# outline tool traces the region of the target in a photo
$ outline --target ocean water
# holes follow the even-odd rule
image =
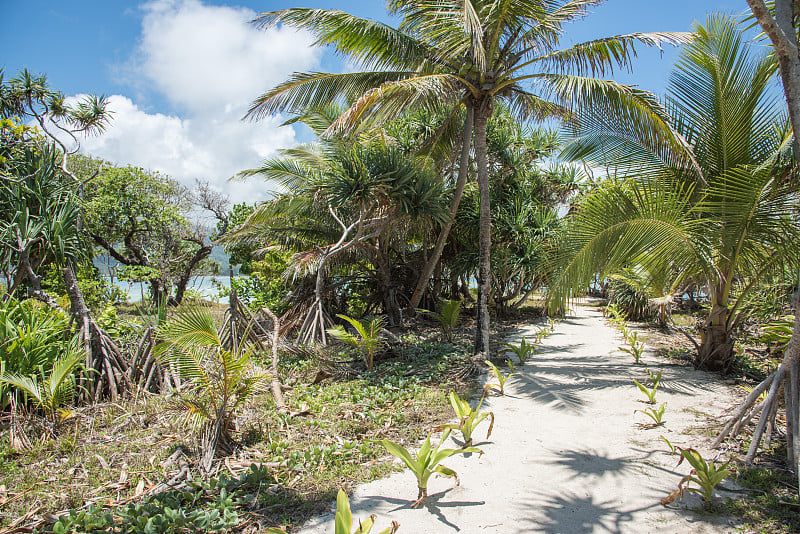
[[[186,289],[199,293],[203,298],[217,302],[224,303],[228,303],[228,296],[220,297],[220,285],[226,288],[230,288],[230,278],[227,276],[198,276],[191,279]],[[142,300],[142,295],[149,296],[149,288],[147,284],[143,283],[135,283],[124,281],[114,280],[114,285],[122,290],[127,295],[130,302],[138,302]]]

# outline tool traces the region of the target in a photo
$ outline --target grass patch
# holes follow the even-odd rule
[[[59,532],[97,531],[144,532],[231,530],[280,525],[294,527],[329,506],[339,488],[347,488],[385,476],[400,468],[375,441],[386,438],[413,448],[433,427],[453,419],[446,395],[453,388],[462,396],[470,394],[472,386],[452,379],[468,360],[469,344],[465,337],[455,344],[442,344],[430,337],[406,334],[404,344],[375,365],[375,369],[313,384],[317,364],[307,358],[288,355],[282,360],[284,382],[293,386],[285,397],[294,416],[278,413],[268,392],[255,398],[235,420],[237,450],[218,464],[216,474],[205,483],[199,472],[194,431],[171,414],[172,401],[166,396],[153,396],[76,409],[78,417],[62,427],[55,437],[35,440],[35,447],[22,453],[11,449],[6,441],[0,440],[0,500],[3,504],[0,526],[6,527],[29,514],[22,524],[37,525],[38,519],[54,513],[64,518],[58,523],[38,522],[39,530]],[[162,484],[182,468],[170,459],[176,451],[193,476],[176,491],[165,491]]]
[[[746,532],[778,534],[800,532],[800,501],[795,490],[791,489],[793,478],[784,469],[756,467],[752,468],[739,468],[735,480],[739,485],[754,490],[751,494],[739,499],[728,499],[723,505],[727,513],[740,517],[744,521],[743,528]]]

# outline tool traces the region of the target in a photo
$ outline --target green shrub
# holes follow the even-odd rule
[[[372,370],[374,365],[374,356],[383,344],[383,338],[381,332],[384,322],[382,317],[377,317],[367,321],[363,322],[339,313],[338,317],[350,323],[356,330],[358,337],[348,332],[343,325],[338,325],[327,330],[329,334],[357,349],[361,354],[368,370]]]
[[[207,308],[191,307],[179,311],[159,329],[160,337],[165,340],[154,348],[154,356],[169,368],[176,370],[182,379],[188,381],[188,386],[180,392],[179,407],[189,421],[198,426],[211,425],[219,429],[222,436],[227,436],[231,421],[235,413],[260,387],[267,378],[267,374],[254,369],[251,363],[252,349],[241,343],[234,350],[226,349],[211,313]]]
[[[0,302],[0,375],[9,376],[28,377],[36,381],[51,375],[55,363],[64,354],[72,351],[76,342],[67,336],[69,320],[65,314],[49,309],[37,301],[29,300],[20,302],[10,299],[5,302]],[[5,409],[9,402],[7,394],[11,388],[16,388],[7,382],[0,382],[0,408]]]
[[[448,342],[452,342],[452,335],[459,318],[462,301],[458,300],[442,299],[440,302],[440,313],[423,309],[419,309],[418,311],[429,315],[435,319],[439,324],[445,337]]]

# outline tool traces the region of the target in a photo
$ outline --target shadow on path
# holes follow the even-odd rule
[[[484,505],[486,501],[453,501],[441,502],[441,499],[453,489],[450,488],[443,491],[429,495],[427,503],[424,508],[441,522],[455,531],[461,531],[460,527],[447,519],[442,510],[442,509]],[[359,506],[365,506],[371,508],[382,503],[388,503],[398,505],[390,511],[392,512],[405,509],[410,509],[417,500],[410,500],[394,498],[383,496],[367,496],[362,499]],[[422,509],[418,513],[426,513]]]

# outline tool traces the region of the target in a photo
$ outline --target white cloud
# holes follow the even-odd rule
[[[313,39],[310,34],[287,28],[259,30],[249,23],[257,14],[250,9],[203,5],[198,0],[162,1],[145,4],[140,60],[142,72],[174,103],[196,113],[205,113],[209,110],[225,111],[243,108],[259,94],[284,80],[291,71],[300,70],[316,63],[320,50],[311,47]]]
[[[231,196],[234,202],[261,200],[267,197],[267,185],[257,180],[246,182],[226,182],[227,178],[244,169],[255,167],[264,158],[274,154],[277,149],[295,145],[295,131],[290,127],[279,127],[280,119],[273,118],[254,123],[240,121],[249,103],[261,93],[287,78],[294,70],[311,70],[318,62],[320,51],[311,47],[311,36],[288,29],[257,30],[248,23],[257,14],[249,9],[206,5],[196,0],[163,0],[145,4],[140,47],[132,67],[146,84],[145,89],[161,93],[180,110],[180,116],[147,112],[125,95],[110,96],[110,107],[113,112],[112,122],[103,135],[82,140],[82,151],[122,165],[131,164],[166,173],[189,186],[197,178],[208,182]]]
[[[140,109],[127,97],[114,95],[109,98],[109,107],[113,113],[112,123],[103,135],[85,138],[81,142],[81,151],[121,165],[132,164],[163,172],[190,186],[197,179],[210,182],[217,188],[228,193],[235,202],[252,201],[266,197],[265,183],[255,180],[244,182],[226,182],[228,178],[246,168],[256,166],[260,160],[270,155],[277,148],[295,145],[294,130],[284,127],[278,128],[278,119],[268,119],[256,124],[221,120],[187,119],[161,114],[149,114]]]

